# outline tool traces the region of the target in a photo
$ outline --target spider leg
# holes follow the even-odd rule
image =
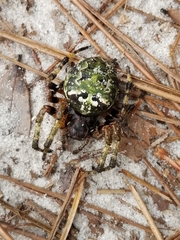
[[[69,62],[69,59],[73,58],[76,53],[80,52],[89,48],[89,46],[84,46],[86,47],[83,47],[74,51],[73,53],[69,53],[68,56],[66,56],[61,60],[59,64],[54,70],[47,78],[47,80],[51,85],[52,80],[54,80],[60,71],[63,67],[63,66]]]
[[[130,68],[128,66],[126,70],[127,74],[127,80],[125,94],[123,100],[122,107],[120,113],[121,118],[122,118],[127,114],[127,110],[129,112],[128,108],[129,104],[129,95],[131,92],[133,84],[132,85],[132,80],[130,72]]]
[[[73,154],[77,154],[78,153],[89,143],[90,138],[88,137],[86,137],[86,138],[82,144],[77,148],[72,151]]]
[[[51,145],[56,134],[59,129],[61,129],[65,128],[65,126],[67,115],[68,114],[67,103],[64,101],[62,101],[62,102],[59,109],[57,110],[56,115],[56,119],[54,124],[47,139],[44,144],[43,154],[42,159],[45,160],[47,153],[51,151],[50,148]]]
[[[69,59],[69,57],[67,56],[65,57],[61,60],[59,64],[49,76],[48,76],[46,80],[47,80],[50,84],[52,80],[55,79],[58,74],[65,64],[68,63]]]
[[[112,130],[111,125],[107,126],[104,126],[102,130],[104,131],[105,137],[105,142],[106,142],[104,147],[103,150],[101,158],[99,161],[97,168],[94,168],[94,171],[99,172],[105,171],[106,169],[104,167],[108,152],[112,142]]]
[[[44,105],[42,109],[39,112],[36,118],[36,121],[34,135],[32,144],[32,148],[34,148],[34,149],[39,151],[43,151],[39,146],[39,142],[40,134],[41,126],[45,113],[49,113],[50,115],[54,115],[56,111],[54,107],[48,105]]]
[[[116,122],[114,123],[112,123],[113,133],[113,139],[112,146],[113,144],[112,148],[113,150],[109,165],[109,169],[110,169],[114,168],[117,164],[117,155],[119,151],[119,146],[121,139],[121,130],[118,123]]]

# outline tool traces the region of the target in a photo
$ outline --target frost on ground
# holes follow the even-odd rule
[[[52,191],[59,192],[64,191],[67,183],[63,183],[63,176],[67,181],[71,180],[64,174],[66,163],[78,157],[67,151],[61,151],[57,162],[55,171],[49,179],[43,176],[45,165],[42,159],[42,153],[35,151],[31,148],[36,115],[43,105],[47,104],[46,97],[46,87],[45,82],[40,80],[28,91],[25,85],[17,87],[18,81],[11,63],[0,58],[0,175],[7,175],[38,186],[43,187],[53,184]],[[27,1],[13,1],[0,1],[0,10],[1,16],[0,29],[9,33],[23,35],[34,40],[65,51],[68,45],[73,45],[81,36],[79,32],[59,9],[53,0],[49,1],[37,0],[27,12]],[[172,0],[165,1],[161,0],[155,1],[129,0],[128,5],[165,20],[164,23],[149,19],[134,11],[119,11],[111,19],[112,24],[128,35],[140,46],[164,64],[171,67],[171,59],[169,55],[169,46],[173,44],[178,30],[171,25],[169,17],[162,14],[161,9],[179,8],[179,4]],[[84,188],[82,199],[88,202],[128,218],[143,225],[148,225],[143,215],[139,212],[124,204],[123,200],[137,208],[137,204],[130,191],[122,195],[104,194],[97,194],[97,189],[114,189],[127,188],[121,169],[125,169],[142,178],[146,177],[146,181],[160,188],[163,188],[142,162],[136,163],[122,154],[118,154],[118,162],[120,167],[88,177],[87,182],[88,187]],[[98,227],[99,232],[98,237],[93,230],[93,226],[85,215],[77,214],[73,224],[78,230],[77,240],[88,239],[132,239],[133,233],[137,239],[149,239],[147,233],[127,224],[120,226],[123,230],[119,232],[108,226],[104,225]],[[137,184],[136,187],[151,213],[164,237],[168,236],[180,226],[180,210],[173,204],[168,204],[163,210],[153,196],[141,185]],[[27,199],[31,199],[42,207],[50,210],[54,213],[59,213],[59,204],[45,196],[37,196],[18,187],[7,181],[0,180],[0,189],[5,201],[17,208]],[[53,63],[54,59],[48,55],[38,52],[38,61],[34,61],[36,57],[31,49],[17,43],[0,38],[0,52],[16,60],[18,55],[22,55],[22,62],[40,70],[45,70]],[[112,59],[116,58],[121,68],[125,71],[127,65],[131,67],[131,72],[135,75],[139,75],[129,61],[106,38],[99,30],[92,36],[99,45]],[[88,22],[82,13],[68,0],[60,0],[61,4],[74,16],[81,26],[85,27]],[[92,153],[102,149],[104,145],[103,140],[91,139],[89,145],[82,150],[81,154]],[[167,85],[167,79],[164,73],[153,65],[147,58],[146,62],[158,79]],[[54,121],[51,117],[46,117],[42,126],[42,144]],[[167,150],[175,157],[180,157],[179,141],[175,141],[166,145]],[[22,76],[29,85],[38,77],[30,71],[25,71]],[[155,168],[159,168],[157,161],[150,148],[147,152],[147,158]],[[0,222],[8,221],[8,211],[0,205]],[[96,56],[96,52],[91,48],[78,54],[84,57]],[[89,4],[97,10],[104,1],[88,0]],[[89,170],[92,166],[93,160],[88,158],[82,163],[82,167]],[[53,149],[61,145],[60,133],[54,138]],[[29,238],[13,234],[14,239],[24,240]],[[89,45],[87,39],[76,48]],[[175,192],[180,198],[180,189],[176,188]],[[65,70],[59,75],[63,80]],[[175,112],[176,117],[179,117],[179,113]],[[37,65],[40,61],[41,66]]]

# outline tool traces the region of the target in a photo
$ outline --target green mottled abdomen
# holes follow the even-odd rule
[[[88,58],[81,61],[73,67],[67,75],[64,82],[64,92],[66,97],[72,108],[78,112],[83,115],[97,115],[109,109],[115,102],[117,98],[118,90],[118,80],[115,67],[113,63],[105,59],[98,57]]]

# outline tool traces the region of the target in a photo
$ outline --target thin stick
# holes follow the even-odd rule
[[[148,82],[147,84],[147,80],[143,79],[140,79],[142,80],[133,77],[133,84],[138,88],[144,91],[149,92],[155,95],[160,96],[169,100],[174,101],[180,103],[180,91],[177,90],[170,87],[168,87],[162,84],[153,82]]]
[[[65,240],[67,237],[71,227],[77,210],[80,200],[82,193],[84,182],[85,178],[84,177],[83,181],[81,181],[80,185],[79,185],[74,198],[71,209],[69,213],[69,215],[65,226],[62,233],[60,240]]]
[[[0,58],[4,59],[9,61],[15,65],[19,66],[32,72],[44,78],[48,78],[46,77],[49,76],[41,71],[35,69],[21,62],[20,62],[13,58],[11,58],[1,53],[0,54]]]
[[[136,113],[137,114],[141,116],[145,116],[150,118],[155,119],[159,121],[164,121],[162,122],[173,124],[179,126],[180,126],[180,120],[172,119],[164,116],[160,116],[156,114],[151,113],[143,111],[137,110]]]
[[[138,51],[139,51],[148,57],[158,65],[163,70],[179,82],[180,82],[180,78],[178,74],[175,73],[147,52],[134,42],[128,37],[123,33],[121,32],[109,22],[102,16],[93,8],[84,1],[82,0],[71,0],[74,4],[78,6],[81,10],[90,20],[96,24],[101,31],[105,34],[120,51],[137,67],[147,78],[151,80],[156,82],[157,80],[149,74],[147,70],[134,59],[132,57],[115,39],[111,34],[109,34],[107,30],[93,17],[91,13],[95,14],[93,15],[95,16],[115,33],[125,41],[128,43]],[[87,8],[88,10],[84,9]]]
[[[42,43],[40,45],[40,43],[33,40],[25,37],[17,36],[18,35],[8,33],[1,30],[0,31],[0,36],[1,36],[10,40],[13,41],[17,42],[26,46],[37,50],[46,54],[48,54],[56,58],[61,59],[66,56],[69,56],[69,52],[64,51],[54,48]],[[75,54],[74,58],[77,60],[79,60],[79,59]]]
[[[0,236],[5,240],[13,240],[12,236],[7,232],[1,224],[0,225]]]
[[[58,215],[55,222],[50,234],[48,240],[52,240],[54,237],[59,226],[60,222],[61,221],[65,211],[66,211],[67,208],[71,200],[72,195],[74,191],[74,189],[76,182],[78,176],[80,171],[80,168],[77,168],[71,182],[71,184],[68,190],[68,192],[65,199],[63,204],[61,208],[61,210]]]
[[[125,4],[126,0],[121,0],[117,2],[108,12],[104,14],[104,17],[107,19],[111,17],[117,10]],[[71,47],[68,49],[71,53],[72,52],[76,45],[85,39],[84,35],[83,37],[82,35],[79,40],[74,44],[75,45]],[[96,25],[93,24],[90,29],[87,30],[87,33],[90,34],[94,33],[97,29],[98,29]]]
[[[108,58],[108,56],[103,50],[90,36],[77,22],[70,14],[62,5],[58,0],[54,0],[54,1],[61,9],[61,10],[68,18],[76,27],[86,38],[94,47],[97,51],[99,53],[103,56],[103,57]]]
[[[107,31],[103,26],[103,25],[99,23],[93,15],[87,10],[85,8],[83,5],[87,5],[88,4],[83,1],[71,0],[90,20],[91,21],[103,32],[106,36],[121,52],[133,63],[136,68],[140,70],[146,77],[152,81],[156,81],[156,80],[150,73],[132,57],[130,53],[126,51],[124,47],[114,38],[112,34]],[[97,14],[96,17],[98,17],[101,21],[101,15],[97,12],[93,14]],[[104,25],[105,24],[109,22],[104,18],[102,19],[105,19]],[[92,10],[93,12],[95,11],[93,10]]]
[[[44,230],[44,231],[51,232],[51,227],[49,225],[39,221],[36,219],[32,217],[21,211],[21,212],[17,209],[8,203],[4,201],[4,200],[0,198],[0,204],[11,211],[12,212],[19,217],[19,218],[24,219],[28,221],[35,226]],[[55,236],[60,237],[60,234],[58,233],[55,234],[57,235]]]
[[[97,189],[97,194],[124,194],[129,191],[126,189]]]
[[[148,227],[133,221],[134,220],[131,220],[123,216],[120,216],[120,215],[107,210],[107,209],[102,208],[92,204],[86,203],[82,203],[83,206],[89,208],[90,208],[99,212],[103,214],[105,214],[115,219],[115,221],[123,222],[127,224],[129,224],[136,227],[141,229],[147,232],[152,233],[152,230]]]
[[[27,231],[23,230],[25,229],[17,228],[17,225],[11,225],[4,223],[2,223],[2,226],[10,232],[14,232],[15,233],[26,237],[31,239],[38,240],[46,240],[46,238],[44,237],[38,236],[37,233],[33,233],[26,230]],[[28,223],[27,226],[29,225]],[[26,224],[25,225],[26,227]]]
[[[164,117],[165,115],[162,111],[157,108],[159,107],[155,107],[157,106],[151,102],[147,101],[147,102],[153,110],[157,113],[159,113],[157,114]],[[180,131],[177,127],[170,123],[167,123],[167,124],[180,138]]]
[[[150,101],[156,104],[165,108],[172,109],[170,110],[180,111],[180,107],[179,105],[179,109],[176,109],[178,108],[170,103],[170,102],[162,100],[162,99],[155,98],[154,96],[146,95],[142,98],[146,101]]]
[[[172,202],[171,198],[167,195],[168,194],[160,190],[156,187],[152,185],[146,181],[140,178],[128,171],[124,169],[122,169],[121,172],[129,178],[133,179],[136,183],[137,182],[143,186],[144,186],[155,193],[159,195],[165,199],[171,202]]]
[[[168,185],[168,184],[164,182],[164,181],[158,172],[150,163],[147,159],[142,159],[143,161],[148,167],[151,171],[156,177],[164,187],[168,193],[177,205],[180,206],[180,201],[179,199],[171,189]]]
[[[45,194],[48,196],[59,199],[65,201],[66,195],[55,192],[50,191],[43,188],[38,187],[26,182],[23,182],[17,179],[9,177],[9,176],[0,175],[0,178],[14,183],[18,185],[38,192],[44,195]],[[119,221],[122,221],[128,224],[130,224],[146,231],[147,232],[152,233],[151,229],[150,228],[143,225],[135,222],[129,219],[119,215],[107,210],[96,206],[92,204],[86,203],[82,201],[81,202],[81,206],[84,206],[88,208],[91,208],[100,212],[114,218]],[[0,199],[0,203],[4,203],[5,202]],[[46,231],[50,232],[49,231],[46,226]],[[28,215],[28,219],[30,218]],[[39,226],[39,221],[38,224]],[[45,229],[44,227],[43,229]]]
[[[130,189],[137,202],[137,203],[145,217],[148,222],[151,229],[153,233],[156,238],[156,239],[161,240],[163,240],[163,238],[159,230],[155,224],[155,223],[146,206],[140,196],[139,193],[138,193],[133,185],[129,185],[129,189]]]

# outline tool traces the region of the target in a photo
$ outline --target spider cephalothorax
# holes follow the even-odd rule
[[[51,92],[50,100],[54,103],[56,103],[57,108],[47,105],[43,106],[38,115],[36,120],[36,124],[33,142],[33,148],[43,152],[43,159],[45,159],[47,153],[51,151],[50,148],[53,139],[59,128],[66,129],[67,135],[69,137],[78,140],[83,140],[88,138],[98,128],[102,134],[104,132],[106,144],[103,150],[101,158],[96,169],[99,172],[105,170],[105,163],[109,148],[112,144],[112,153],[109,168],[115,167],[121,132],[121,124],[125,117],[128,110],[128,95],[132,85],[130,75],[128,72],[128,80],[123,98],[121,104],[118,103],[121,90],[120,87],[116,69],[118,63],[99,57],[94,57],[85,59],[74,65],[68,73],[63,83],[58,86],[52,82],[62,67],[70,60],[66,56],[61,62],[58,67],[47,79],[50,83],[49,85]],[[41,123],[46,112],[54,116],[56,120],[44,145],[44,149],[39,148],[39,139]],[[64,93],[65,98],[59,98],[56,96],[56,92]],[[115,119],[113,113],[115,109],[116,114]],[[110,120],[106,121],[109,116]],[[102,118],[104,121],[100,122]]]

